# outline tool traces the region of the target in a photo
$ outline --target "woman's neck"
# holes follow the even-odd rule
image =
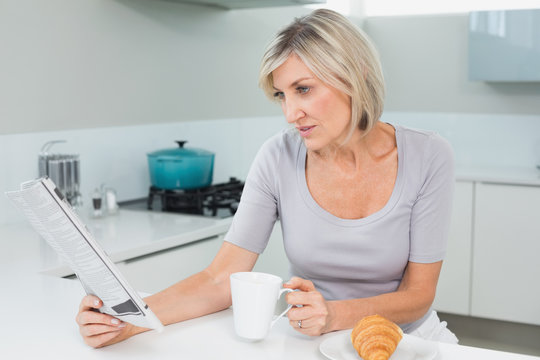
[[[316,151],[308,151],[307,156],[311,156],[313,160],[325,162],[330,162],[337,165],[345,171],[355,171],[362,167],[367,162],[376,162],[382,159],[394,150],[396,146],[395,133],[395,129],[391,125],[381,122],[377,122],[369,132],[365,135],[359,130],[354,132],[346,144],[341,145],[333,144]]]

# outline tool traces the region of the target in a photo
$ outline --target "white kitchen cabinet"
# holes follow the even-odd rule
[[[221,246],[224,235],[207,239],[165,250],[122,262],[117,264],[120,270],[136,290],[151,293],[157,292],[173,284],[178,281],[204,269],[211,262]],[[255,267],[254,271],[271,273],[282,277],[284,281],[288,281],[288,261],[285,255],[282,241],[281,228],[278,221],[275,226],[267,247],[264,253],[260,255]]]
[[[284,250],[282,234],[280,223],[276,222],[267,246],[264,252],[260,255],[254,268],[254,271],[270,273],[279,276],[286,282],[289,278],[289,263]]]
[[[470,315],[470,288],[472,233],[473,195],[474,182],[458,181],[456,183],[453,206],[452,217],[446,256],[444,260],[438,284],[436,297],[433,305],[436,310],[455,314],[466,315]]]
[[[191,275],[204,269],[212,260],[221,246],[223,240],[223,236],[217,236],[154,253],[119,263],[117,265],[119,269],[136,290],[148,293],[155,293]]]
[[[540,252],[540,187],[503,185],[477,183],[476,188],[476,197],[474,247],[471,314],[475,316],[540,325],[540,264],[539,260]]]

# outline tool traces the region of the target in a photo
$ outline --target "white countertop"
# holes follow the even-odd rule
[[[19,286],[4,294],[1,311],[3,325],[0,329],[0,357],[4,359],[41,359],[45,360],[72,359],[84,360],[89,359],[209,359],[223,359],[227,360],[250,359],[296,360],[301,359],[326,359],[319,351],[319,344],[334,334],[327,334],[320,337],[307,337],[296,332],[289,325],[287,319],[280,319],[267,338],[260,342],[245,342],[234,335],[232,313],[230,309],[199,318],[168,326],[162,334],[152,331],[141,334],[115,345],[100,349],[92,349],[83,343],[74,320],[78,304],[83,292],[76,280],[61,279],[43,275],[36,275],[19,281]],[[531,360],[540,358],[522,355],[456,345],[438,343],[439,355],[436,360]]]
[[[118,262],[222,234],[226,233],[233,218],[217,219],[206,217],[157,212],[128,210],[121,209],[117,214],[100,218],[92,218],[82,214],[81,217],[95,238],[109,255],[114,262]],[[2,242],[3,253],[0,257],[3,261],[22,261],[32,263],[31,268],[44,273],[59,276],[65,276],[73,273],[68,267],[62,264],[56,254],[22,219],[21,222],[7,225],[0,227],[0,238]],[[10,242],[8,247],[4,242],[8,239],[18,239]],[[4,259],[5,254],[14,254]]]
[[[263,342],[251,343],[242,341],[234,335],[231,309],[200,318],[169,326],[161,334],[150,332],[138,335],[124,342],[102,349],[91,349],[83,343],[74,320],[80,300],[84,293],[78,281],[59,278],[41,273],[45,269],[60,272],[61,265],[55,255],[26,223],[0,226],[0,278],[2,285],[2,296],[0,314],[4,326],[0,327],[0,358],[5,359],[124,359],[146,359],[150,358],[171,359],[325,359],[319,351],[319,344],[333,334],[313,338],[300,335],[289,327],[287,319],[281,319],[272,330],[270,336]],[[118,215],[107,218],[89,220],[88,225],[114,260],[117,261],[223,233],[229,227],[230,219],[218,220],[192,216],[121,210]],[[455,345],[439,344],[439,360],[460,359],[520,360],[540,358]]]
[[[540,170],[534,167],[527,168],[523,167],[504,167],[482,166],[468,166],[456,165],[456,179],[459,181],[470,181],[491,183],[517,185],[521,185],[540,186]]]

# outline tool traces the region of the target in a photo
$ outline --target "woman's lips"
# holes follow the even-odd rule
[[[303,126],[301,127],[297,127],[297,128],[299,132],[302,137],[306,137],[310,135],[310,134],[313,130],[316,127],[314,126]]]

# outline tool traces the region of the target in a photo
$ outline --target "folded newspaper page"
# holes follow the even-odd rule
[[[104,303],[100,311],[137,326],[154,329],[162,332],[163,326],[160,321],[128,283],[110,259],[95,240],[52,181],[48,177],[22,183],[19,191],[5,192],[11,201],[20,209],[27,218],[32,226],[59,255],[62,260],[74,271],[86,292],[100,298]]]

